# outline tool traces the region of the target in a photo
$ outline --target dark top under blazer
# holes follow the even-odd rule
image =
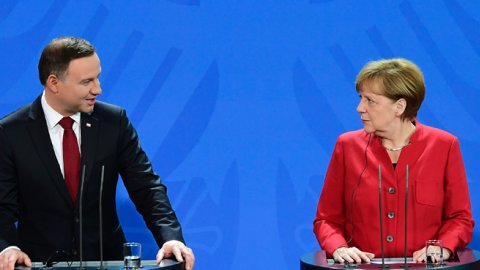
[[[32,103],[23,107],[0,120],[0,251],[9,246],[18,246],[34,261],[42,261],[56,251],[74,253],[79,249],[79,212],[72,202],[54,152],[41,103],[41,95]],[[89,114],[81,113],[81,153],[82,167],[86,165],[83,205],[83,242],[84,260],[99,260],[99,213],[98,209],[101,167],[105,166],[103,194],[103,216],[104,260],[114,260],[123,259],[123,244],[126,240],[118,219],[115,201],[116,188],[119,173],[132,200],[141,214],[159,246],[170,240],[178,240],[184,242],[180,225],[166,195],[166,187],[162,184],[158,175],[153,172],[150,160],[142,149],[136,132],[122,108],[97,101],[93,112]],[[18,230],[14,227],[18,220]]]

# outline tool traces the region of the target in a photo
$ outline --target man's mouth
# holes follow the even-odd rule
[[[86,100],[89,105],[94,105],[96,100],[94,99],[96,98],[89,98],[91,99],[86,99]]]

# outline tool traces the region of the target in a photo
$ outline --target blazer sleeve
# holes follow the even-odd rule
[[[442,224],[438,231],[438,239],[443,240],[444,246],[453,251],[457,248],[467,246],[471,241],[473,233],[474,221],[472,217],[470,200],[468,188],[467,178],[458,140],[455,137],[451,144],[445,173],[444,184],[444,207],[443,211]]]
[[[159,176],[154,173],[150,160],[142,148],[136,131],[127,117],[125,110],[121,110],[119,147],[118,152],[119,171],[130,197],[139,212],[143,217],[147,226],[152,233],[159,247],[160,247],[166,242],[172,240],[177,240],[184,243],[181,226],[172,208],[166,193],[166,187],[162,184]]]
[[[314,221],[314,232],[321,248],[326,251],[328,257],[332,257],[333,252],[339,247],[347,247],[346,241],[344,236],[346,220],[345,211],[345,200],[344,196],[345,184],[345,174],[344,151],[341,136],[337,141],[328,167],[323,187],[319,201],[315,220]]]
[[[12,152],[6,135],[1,125],[0,128],[0,251],[1,251],[10,246],[20,246],[17,230],[15,224],[18,218],[17,205],[18,187],[16,170],[13,161]]]

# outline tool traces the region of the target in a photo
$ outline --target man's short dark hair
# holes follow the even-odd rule
[[[69,37],[59,37],[50,42],[44,49],[41,55],[38,66],[40,82],[45,86],[48,78],[51,74],[56,75],[62,82],[66,83],[67,70],[71,61],[71,60],[90,56],[95,53],[95,48],[87,41],[81,38]]]

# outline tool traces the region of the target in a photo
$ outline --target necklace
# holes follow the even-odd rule
[[[404,149],[402,148],[410,144],[411,144],[409,140],[405,145],[398,148],[389,148],[385,146],[384,147],[383,140],[382,138],[382,145],[386,150],[391,151],[398,151],[402,149]],[[414,134],[416,130],[416,126],[410,121],[410,123],[413,127],[413,131],[410,136]]]

